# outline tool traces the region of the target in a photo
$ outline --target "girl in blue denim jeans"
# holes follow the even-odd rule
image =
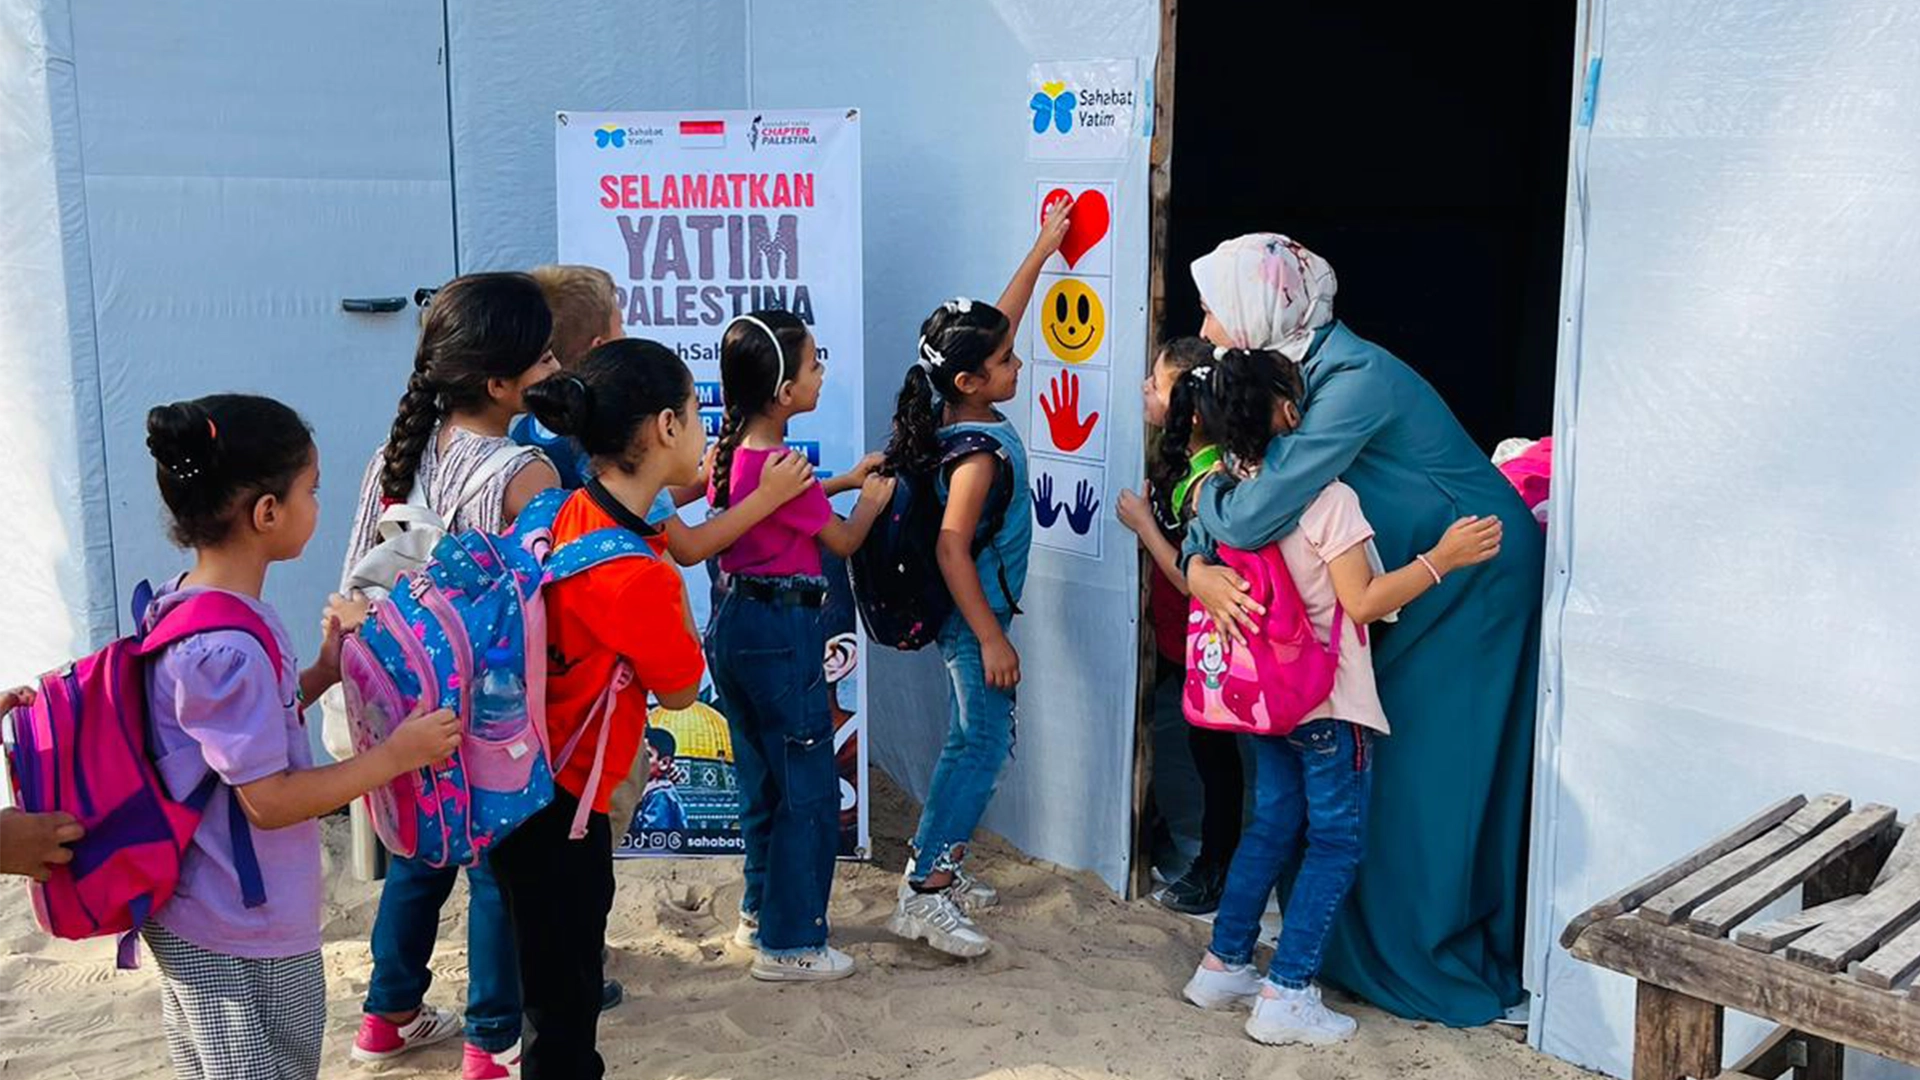
[[[1322,638],[1330,634],[1335,616],[1351,620],[1355,628],[1343,633],[1332,696],[1288,735],[1248,739],[1256,764],[1253,814],[1230,865],[1210,948],[1183,991],[1187,1000],[1206,1009],[1253,1005],[1246,1032],[1260,1043],[1330,1045],[1351,1037],[1355,1021],[1326,1008],[1314,983],[1336,917],[1362,860],[1374,739],[1389,732],[1374,680],[1366,627],[1434,588],[1453,570],[1487,561],[1500,552],[1500,519],[1466,517],[1453,523],[1433,549],[1391,573],[1375,574],[1366,549],[1373,533],[1351,488],[1335,480],[1308,505],[1296,530],[1276,539],[1309,617]],[[1270,431],[1282,438],[1299,424],[1304,385],[1297,365],[1277,352],[1218,348],[1214,362],[1187,373],[1204,429],[1221,433],[1227,467],[1201,483],[1227,482],[1264,458]],[[1297,853],[1300,865],[1283,916],[1281,933],[1264,983],[1251,962],[1267,900]],[[1189,585],[1201,597],[1207,578],[1223,571],[1195,560],[1188,568]],[[1241,640],[1246,628],[1228,622],[1229,633]]]
[[[853,972],[852,958],[828,945],[827,909],[838,851],[840,796],[833,721],[825,676],[826,640],[820,619],[829,584],[823,575],[822,548],[844,558],[858,548],[893,494],[894,480],[871,475],[880,458],[874,454],[849,473],[815,482],[741,535],[718,558],[730,588],[711,618],[706,640],[707,655],[730,731],[742,797],[745,889],[737,941],[758,948],[751,975],[763,981],[818,981],[842,978]],[[785,311],[761,311],[737,317],[722,335],[720,368],[726,409],[708,495],[712,508],[723,511],[768,484],[788,451],[788,422],[818,407],[826,371],[804,322]],[[829,496],[858,488],[862,495],[850,520],[835,516]]]
[[[891,470],[936,475],[935,491],[945,506],[936,544],[937,562],[956,607],[937,637],[952,691],[948,737],[934,771],[889,930],[955,956],[972,957],[986,953],[991,945],[969,916],[998,902],[997,892],[963,869],[968,846],[1014,743],[1014,691],[1020,679],[1020,659],[1007,635],[1026,577],[1032,522],[1025,448],[1014,425],[995,407],[1016,396],[1021,360],[1012,352],[1020,315],[1026,310],[1041,268],[1066,236],[1071,201],[1063,201],[1048,212],[1037,240],[995,306],[962,298],[943,303],[922,325],[917,358],[900,391],[887,458]],[[1003,458],[1011,466],[1013,498],[997,532],[982,536],[984,511]],[[984,433],[1000,443],[1000,454],[980,450],[940,470],[944,441],[964,432]]]

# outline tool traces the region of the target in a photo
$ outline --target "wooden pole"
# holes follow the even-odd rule
[[[1177,0],[1161,0],[1159,49],[1154,72],[1153,131],[1150,146],[1150,269],[1147,341],[1149,356],[1162,336],[1165,308],[1172,149]],[[1136,705],[1132,806],[1134,823],[1129,896],[1134,899],[1150,894],[1152,884],[1152,835],[1146,812],[1148,786],[1152,776],[1153,702],[1158,656],[1147,600],[1152,575],[1158,571],[1143,550],[1139,556],[1140,570],[1139,666]],[[1150,428],[1142,445],[1150,449],[1155,442]]]

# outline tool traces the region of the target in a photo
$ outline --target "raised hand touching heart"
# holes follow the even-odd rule
[[[1059,253],[1069,269],[1074,268],[1082,258],[1107,236],[1111,223],[1111,209],[1104,193],[1096,189],[1088,189],[1073,197],[1065,187],[1050,190],[1042,201],[1041,215],[1043,223],[1050,209],[1060,202],[1072,199],[1072,214],[1066,235],[1059,248]]]
[[[1074,372],[1063,370],[1050,381],[1050,396],[1043,395],[1040,404],[1048,422],[1049,431],[1054,445],[1061,451],[1070,453],[1078,450],[1087,443],[1099,418],[1099,412],[1090,412],[1083,421],[1080,417],[1080,380]]]

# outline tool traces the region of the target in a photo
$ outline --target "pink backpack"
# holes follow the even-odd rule
[[[123,638],[40,679],[35,702],[10,713],[5,750],[15,805],[28,812],[65,811],[87,829],[68,865],[54,867],[47,883],[29,883],[32,902],[41,927],[53,936],[74,940],[120,933],[119,967],[135,966],[138,929],[172,897],[179,880],[182,860],[220,779],[211,769],[184,800],[172,797],[157,768],[146,698],[145,674],[148,658],[182,639],[217,630],[242,631],[255,637],[278,672],[281,659],[272,631],[252,609],[234,596],[211,591],[188,598],[164,614],[147,635]],[[247,821],[238,799],[228,799],[234,860],[248,908],[265,903],[264,888]],[[135,595],[136,627],[152,590],[143,581]]]
[[[1182,709],[1188,721],[1198,727],[1265,736],[1283,736],[1292,732],[1308,714],[1326,702],[1332,693],[1339,657],[1344,610],[1336,604],[1330,644],[1320,643],[1277,543],[1251,553],[1221,545],[1217,558],[1249,583],[1251,597],[1266,608],[1266,614],[1245,646],[1218,629],[1197,600],[1190,608],[1187,636],[1187,670]]]

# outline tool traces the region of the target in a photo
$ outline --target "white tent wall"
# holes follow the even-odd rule
[[[96,369],[93,361],[91,295],[85,243],[84,200],[78,197],[77,143],[72,126],[73,69],[69,27],[63,7],[32,0],[0,1],[0,215],[0,373],[15,415],[0,431],[0,503],[8,507],[10,540],[0,558],[0,576],[11,584],[7,616],[0,624],[0,652],[8,679],[50,668],[114,631],[111,534],[108,530]]]
[[[1577,138],[1558,405],[1559,460],[1532,870],[1530,948],[1536,1046],[1576,1062],[1625,1076],[1632,1056],[1633,984],[1575,961],[1552,943],[1560,926],[1604,894],[1679,856],[1783,793],[1836,791],[1920,813],[1920,628],[1920,442],[1912,416],[1920,379],[1920,67],[1920,11],[1908,0],[1716,0],[1679,6],[1662,0],[1589,0],[1587,53],[1605,56],[1590,141]],[[1850,1062],[1852,1077],[1912,1076],[1887,1062]],[[1730,1052],[1751,1044],[1761,1025],[1729,1019]]]
[[[551,116],[554,110],[857,106],[863,109],[867,439],[881,445],[921,319],[947,295],[995,298],[1032,238],[1027,218],[1038,178],[1108,178],[1112,167],[1026,162],[1028,66],[1038,60],[1134,56],[1149,75],[1157,46],[1158,5],[1150,0],[1108,0],[1067,9],[1037,0],[932,7],[864,1],[827,4],[783,0],[687,5],[664,2],[568,8],[534,30],[517,6],[488,0],[449,6],[452,118],[461,270],[523,267],[552,259],[555,246]],[[1018,747],[986,823],[1030,852],[1075,868],[1089,868],[1122,889],[1129,856],[1137,578],[1131,535],[1108,523],[1101,562],[1036,551],[1024,618],[1015,630],[1025,673]],[[1146,177],[1143,165],[1122,180],[1115,206],[1114,356],[1111,467],[1101,514],[1138,475],[1140,413],[1132,387],[1145,371]],[[875,648],[868,687],[873,761],[921,797],[945,733],[944,674],[932,649],[907,657]],[[1033,370],[1009,411],[1025,426]]]
[[[511,0],[466,0],[446,4],[458,247],[461,272],[524,269],[554,260],[557,242],[553,116],[557,110],[616,110],[745,107],[748,74],[746,58],[746,0],[625,0],[619,3],[568,3],[531,8]]]

